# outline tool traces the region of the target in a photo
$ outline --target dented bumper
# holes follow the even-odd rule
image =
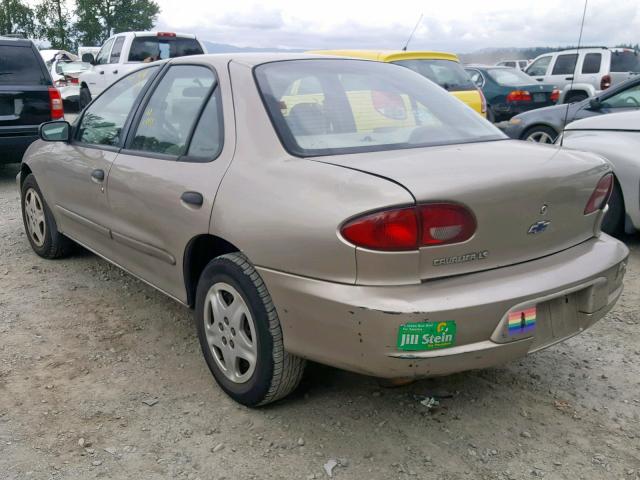
[[[321,281],[259,268],[279,314],[286,348],[289,352],[314,361],[365,374],[386,378],[434,376],[505,363],[568,338],[591,326],[611,309],[621,294],[628,250],[622,243],[605,234],[554,255],[512,266],[409,285],[384,287],[347,285]],[[455,322],[454,339],[444,348],[417,349],[409,351],[399,348],[399,330],[403,325],[425,323],[439,325]],[[510,335],[507,324],[509,312],[527,311],[533,307],[537,311],[535,329]]]

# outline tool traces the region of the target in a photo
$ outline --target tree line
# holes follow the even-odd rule
[[[53,49],[76,51],[78,45],[89,46],[99,46],[114,33],[126,31],[140,31],[151,30],[156,22],[160,9],[159,5],[153,0],[38,0],[32,7],[25,0],[0,0],[0,35],[17,34],[25,37],[49,42]]]

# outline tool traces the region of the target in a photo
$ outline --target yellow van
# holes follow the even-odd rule
[[[444,88],[484,117],[486,117],[486,102],[481,92],[473,82],[461,65],[457,55],[443,52],[416,51],[368,50],[319,50],[308,52],[309,53],[352,57],[397,64],[408,68],[420,74]]]

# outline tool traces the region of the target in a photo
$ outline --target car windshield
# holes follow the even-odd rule
[[[198,41],[193,38],[140,36],[133,39],[129,55],[129,62],[147,62],[184,56],[195,55],[204,53]]]
[[[458,62],[447,60],[434,60],[421,59],[417,60],[399,60],[392,63],[406,67],[420,74],[449,91],[459,91],[476,90],[476,87],[471,80],[469,76]]]
[[[630,50],[625,50],[621,51],[613,51],[611,57],[611,72],[640,72],[640,59],[637,52]]]
[[[471,109],[440,88],[410,70],[386,63],[352,60],[323,59],[276,62],[260,65],[255,70],[258,86],[276,130],[288,151],[297,156],[313,156],[388,150],[450,144],[498,140],[506,138],[501,132]]]
[[[529,85],[535,82],[534,80],[526,74],[519,70],[506,68],[504,69],[487,69],[488,75],[497,83],[502,86],[514,86]]]

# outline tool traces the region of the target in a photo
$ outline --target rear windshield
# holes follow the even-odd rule
[[[534,81],[531,77],[519,70],[511,69],[488,69],[487,72],[490,77],[497,83],[502,86],[519,86],[532,84]]]
[[[392,63],[406,67],[420,74],[449,91],[458,91],[475,90],[477,89],[466,72],[458,62],[447,60],[423,60],[400,60]]]
[[[44,85],[49,83],[43,72],[41,65],[41,60],[31,47],[25,46],[4,46],[0,45],[0,84],[5,85]]]
[[[154,37],[146,36],[144,37],[137,37],[133,39],[129,55],[129,62],[148,62],[184,56],[195,55],[204,53],[198,41],[192,38],[168,37]]]
[[[388,63],[333,59],[329,60],[303,60],[276,62],[260,65],[255,70],[258,86],[275,128],[285,147],[290,153],[300,156],[329,155],[423,147],[427,146],[497,140],[506,138],[500,131],[464,104],[437,86],[411,71]]]
[[[614,51],[611,55],[611,72],[640,72],[640,60],[637,52],[629,50],[623,51]]]

